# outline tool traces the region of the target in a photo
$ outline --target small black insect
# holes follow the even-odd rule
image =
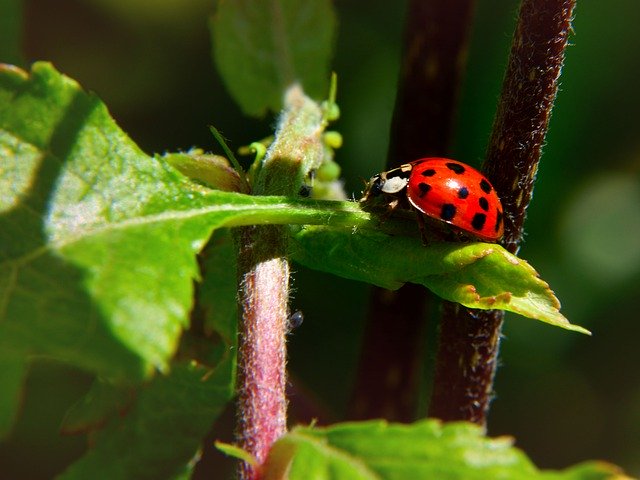
[[[301,326],[304,320],[304,316],[302,311],[298,310],[290,314],[290,315],[288,319],[289,325],[289,331],[296,329]]]

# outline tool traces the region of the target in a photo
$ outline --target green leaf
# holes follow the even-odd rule
[[[513,440],[507,437],[491,438],[484,437],[480,427],[467,423],[455,423],[443,424],[435,420],[424,420],[411,425],[393,424],[378,420],[368,422],[339,424],[325,428],[298,427],[276,442],[270,453],[266,466],[265,476],[267,480],[286,478],[291,480],[312,478],[316,480],[379,480],[436,478],[440,480],[482,480],[486,479],[521,480],[547,479],[566,480],[586,480],[623,478],[620,470],[611,465],[594,462],[580,465],[561,472],[544,472],[537,469],[524,453],[512,446]],[[283,476],[283,472],[288,472],[288,477]]]
[[[197,290],[197,301],[192,314],[194,325],[182,338],[179,358],[197,358],[201,361],[180,361],[172,363],[172,370],[167,376],[156,377],[148,384],[136,389],[97,380],[88,394],[66,414],[62,430],[66,433],[91,430],[99,430],[92,437],[92,448],[88,454],[73,465],[62,478],[106,478],[113,479],[146,478],[189,479],[199,455],[198,450],[204,436],[234,393],[236,364],[237,324],[235,282],[235,256],[234,247],[229,230],[218,230],[202,253],[200,261],[204,278]],[[209,365],[218,364],[215,368],[206,367],[202,362]],[[202,334],[202,325],[209,328]]]
[[[145,155],[116,125],[101,102],[47,64],[36,63],[30,76],[18,69],[6,67],[0,71],[0,279],[0,348],[15,348],[56,358],[110,378],[135,380],[150,373],[154,368],[165,369],[169,358],[174,354],[182,329],[187,326],[193,295],[193,280],[199,275],[194,255],[200,250],[215,227],[262,223],[305,223],[366,222],[371,218],[355,205],[336,204],[345,215],[335,214],[335,204],[300,203],[280,197],[261,198],[206,189],[194,183],[160,160]]]
[[[365,234],[367,230],[382,230],[402,235],[417,230],[411,222],[389,219],[384,224],[352,202],[323,202],[271,196],[253,196],[208,189],[189,180],[161,159],[145,155],[116,125],[101,102],[45,63],[36,63],[30,75],[11,67],[0,68],[0,348],[49,356],[116,380],[137,381],[157,368],[165,370],[176,349],[193,303],[193,281],[199,273],[195,257],[215,228],[257,224],[314,224],[347,227],[323,242],[324,233],[307,228],[307,240],[317,231],[316,241],[297,249],[297,258],[313,267],[313,256],[326,258],[318,268],[393,288],[408,280],[426,284],[444,297],[482,308],[504,308],[575,330],[557,311],[557,303],[546,286],[525,263],[500,252],[499,246],[468,245],[456,257],[456,244],[424,249],[415,239]],[[479,296],[475,296],[469,285],[475,285]]]
[[[109,420],[117,414],[123,414],[133,403],[135,396],[135,391],[132,386],[113,384],[100,379],[96,379],[88,393],[68,410],[61,425],[61,432],[65,434],[73,434],[85,432],[101,428]]]
[[[187,326],[193,295],[193,280],[199,275],[195,257],[216,227],[261,223],[325,223],[335,216],[339,222],[366,221],[370,218],[354,205],[341,206],[346,215],[335,215],[334,206],[310,202],[298,204],[282,197],[255,197],[212,190],[196,184],[162,161],[144,154],[117,126],[102,103],[45,63],[35,63],[31,75],[6,65],[0,72],[0,348],[13,348],[56,358],[113,379],[136,380],[157,369],[163,370],[176,350],[182,329]]]
[[[164,160],[183,174],[206,187],[226,191],[233,191],[247,193],[247,186],[236,170],[230,166],[229,161],[225,158],[221,156],[208,154],[196,150],[185,153],[171,153],[162,156],[162,160]]]
[[[281,110],[284,91],[296,81],[300,82],[306,92],[316,99],[326,95],[329,73],[329,67],[336,23],[336,18],[329,0],[246,0],[242,1],[221,1],[211,23],[213,43],[213,52],[216,64],[231,94],[246,114],[258,116],[264,115],[268,109],[275,111]]]
[[[534,269],[523,260],[512,255],[497,244],[473,243],[435,243],[425,247],[414,237],[386,235],[378,232],[360,231],[356,234],[337,229],[321,227],[306,227],[293,234],[292,247],[293,259],[308,267],[336,274],[348,278],[371,283],[389,289],[396,289],[406,282],[422,284],[443,298],[473,308],[507,310],[563,328],[589,334],[584,328],[572,324],[559,312],[560,304],[547,284],[539,278]]]
[[[114,123],[103,104],[94,96],[83,92],[76,83],[55,71],[48,63],[36,63],[30,76],[20,70],[6,67],[0,70],[0,203],[0,286],[0,347],[14,347],[51,356],[108,376],[139,378],[155,368],[163,369],[175,350],[191,304],[193,278],[198,274],[194,256],[211,232],[207,221],[194,222],[170,214],[198,202],[189,197],[203,197],[192,183],[166,165],[142,153]]]
[[[58,478],[62,480],[101,478],[117,480],[136,479],[170,479],[179,478],[192,468],[197,459],[199,444],[232,395],[229,379],[232,373],[232,355],[227,355],[219,365],[214,369],[192,362],[174,364],[170,375],[156,377],[149,385],[141,389],[131,410],[122,418],[114,418],[104,430],[93,437],[94,445],[92,449]]]
[[[220,230],[215,232],[207,246],[200,255],[203,280],[198,286],[198,312],[203,318],[203,324],[206,335],[215,331],[220,335],[225,343],[230,346],[235,346],[237,342],[237,273],[236,248],[229,230]]]
[[[258,466],[258,461],[248,452],[238,446],[218,441],[215,442],[215,447],[223,453],[228,456],[239,459],[248,463],[253,466]]]
[[[20,405],[22,387],[26,377],[28,363],[25,354],[0,349],[0,441],[9,434],[15,422]]]
[[[176,350],[182,329],[188,325],[188,313],[192,307],[193,281],[199,275],[195,257],[216,227],[261,223],[325,223],[334,216],[339,222],[366,221],[370,218],[354,205],[340,206],[346,215],[335,215],[334,205],[298,204],[282,197],[264,199],[212,190],[194,183],[161,160],[144,154],[117,126],[98,98],[83,91],[74,81],[57,73],[49,63],[35,63],[30,74],[5,65],[0,71],[0,320],[0,348],[9,347],[55,358],[113,379],[136,381],[156,369],[166,369],[167,363]]]

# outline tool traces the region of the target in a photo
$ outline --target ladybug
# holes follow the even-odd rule
[[[446,224],[462,235],[490,242],[496,242],[502,238],[504,229],[503,210],[499,197],[490,182],[477,170],[459,161],[445,158],[431,157],[421,159],[402,165],[395,169],[375,175],[369,182],[361,201],[366,205],[374,204],[381,198],[385,199],[386,206],[393,208],[403,205],[413,209],[427,217]],[[420,214],[419,219],[420,228],[424,238],[424,218]]]

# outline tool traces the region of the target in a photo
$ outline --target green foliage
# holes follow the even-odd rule
[[[226,344],[209,340],[204,350],[190,334],[182,339],[181,360],[168,368],[188,319],[193,300],[193,280],[199,276],[195,255],[207,240],[215,223],[207,215],[194,215],[189,206],[205,206],[207,189],[196,185],[160,160],[145,155],[117,127],[101,102],[47,64],[35,64],[30,76],[16,69],[5,67],[0,74],[0,182],[3,188],[0,198],[1,290],[0,351],[2,355],[3,393],[0,411],[2,434],[9,428],[14,418],[27,355],[38,354],[56,358],[126,385],[98,381],[86,398],[69,412],[63,427],[68,433],[107,426],[95,436],[94,448],[61,478],[88,478],[101,471],[105,478],[157,478],[183,474],[213,420],[232,396],[234,379],[235,322],[207,321],[210,336],[221,327]],[[135,394],[134,383],[152,372],[155,367],[169,374],[157,377]]]
[[[0,73],[0,140],[1,162],[0,231],[2,263],[0,343],[7,396],[0,409],[3,431],[7,431],[13,419],[27,354],[46,354],[105,377],[68,414],[63,428],[67,431],[93,430],[105,425],[95,436],[95,447],[64,474],[62,478],[84,478],[99,470],[109,478],[153,478],[183,475],[209,425],[231,396],[236,363],[228,350],[235,342],[235,271],[234,246],[226,232],[218,232],[202,255],[203,282],[195,293],[192,282],[201,275],[195,257],[215,229],[258,223],[324,225],[293,231],[293,254],[298,261],[322,270],[395,289],[407,281],[424,284],[444,297],[477,308],[502,308],[580,332],[559,313],[557,300],[531,267],[494,244],[420,245],[413,223],[394,219],[383,223],[351,202],[318,202],[293,197],[306,174],[331,159],[322,143],[323,110],[295,89],[290,91],[291,110],[282,119],[275,139],[254,177],[258,191],[284,193],[290,196],[251,196],[235,192],[244,188],[236,172],[222,159],[195,152],[153,158],[143,153],[116,125],[101,102],[45,63],[37,63],[30,74],[5,66]],[[219,335],[222,341],[203,347],[194,335],[183,335],[196,292],[195,314],[207,336]],[[167,372],[138,389],[134,385],[156,369]],[[278,178],[271,169],[291,171],[277,184],[264,183],[266,178]],[[182,335],[180,361],[170,364]],[[187,360],[206,357],[205,364]],[[288,160],[276,165],[275,158]]]
[[[229,230],[225,229],[215,231],[207,246],[200,256],[200,262],[203,279],[198,288],[198,299],[196,305],[197,315],[203,319],[203,327],[205,334],[210,335],[214,332],[220,335],[225,345],[235,347],[237,331],[237,280],[236,247]]]
[[[214,369],[192,362],[174,363],[170,375],[158,377],[139,391],[135,402],[125,416],[113,419],[94,438],[95,446],[83,457],[58,478],[65,480],[94,478],[117,479],[141,479],[176,478],[192,469],[194,456],[213,419],[219,414],[231,397],[233,387],[228,383],[234,359],[229,355]]]
[[[199,277],[195,257],[215,228],[260,223],[318,224],[379,230],[379,222],[350,202],[315,202],[286,197],[256,197],[209,189],[191,182],[161,160],[145,155],[119,130],[100,101],[46,64],[35,64],[31,76],[7,67],[0,78],[0,146],[3,160],[0,235],[2,241],[3,303],[0,343],[4,348],[46,354],[108,377],[138,379],[150,373],[153,368],[165,369],[176,348],[192,302],[193,279]],[[469,245],[465,248],[449,246],[424,248],[413,239],[399,236],[391,238],[309,229],[297,234],[297,258],[310,266],[321,251],[327,258],[314,267],[392,288],[408,281],[423,283],[442,296],[479,308],[504,308],[567,328],[572,328],[557,311],[558,303],[530,267],[494,246]],[[271,168],[270,159],[290,151],[294,168],[302,158],[318,158],[308,148],[322,149],[319,141],[301,141],[318,134],[289,131],[286,115],[277,138],[263,163],[263,170]],[[304,118],[291,123],[317,125],[322,113],[311,106],[299,109]],[[297,189],[301,178],[293,181],[285,179],[283,185],[261,185],[261,190],[291,192]],[[366,275],[345,272],[356,261]],[[380,256],[379,241],[385,242],[388,252]],[[297,142],[306,146],[298,154],[292,146]],[[408,258],[420,269],[407,269]],[[315,166],[310,164],[303,167],[302,174]],[[513,273],[523,280],[512,282]]]
[[[360,231],[356,234],[322,227],[308,227],[299,231],[294,235],[293,256],[299,262],[308,267],[371,283],[389,289],[396,289],[406,282],[422,284],[443,298],[474,308],[485,309],[504,309],[560,327],[584,333],[590,333],[583,328],[572,324],[559,312],[560,304],[547,284],[539,278],[534,269],[524,261],[510,254],[499,245],[480,243],[459,244],[451,243],[432,244],[426,247],[416,237],[394,237],[378,232]]]
[[[204,218],[196,220],[185,212],[202,201],[204,194],[180,174],[140,151],[113,122],[103,104],[94,96],[83,92],[76,83],[56,72],[49,64],[37,63],[29,76],[14,69],[4,68],[0,77],[0,147],[2,162],[3,195],[0,199],[0,270],[2,307],[0,329],[0,348],[50,355],[108,377],[140,379],[156,368],[163,370],[174,353],[192,301],[193,280],[198,274],[194,255],[207,239],[212,228]]]
[[[16,417],[20,402],[22,386],[27,372],[27,362],[23,355],[18,354],[0,349],[0,384],[2,393],[0,396],[0,440],[4,438],[10,431]]]
[[[68,414],[62,427],[66,432],[91,431],[93,448],[60,478],[190,478],[201,440],[212,422],[232,396],[235,371],[236,310],[235,249],[227,227],[255,224],[306,225],[290,229],[293,258],[312,268],[390,288],[409,282],[423,284],[441,296],[474,308],[504,308],[566,329],[587,332],[564,319],[554,294],[529,265],[496,245],[478,244],[421,246],[413,222],[377,219],[352,202],[316,202],[295,197],[308,171],[318,169],[318,181],[336,181],[341,169],[328,159],[327,148],[339,148],[342,137],[325,134],[323,147],[315,127],[323,122],[327,112],[302,94],[308,131],[292,131],[286,115],[281,118],[274,144],[262,165],[278,183],[270,184],[257,171],[255,196],[243,195],[247,188],[224,159],[196,151],[153,157],[143,153],[114,123],[102,102],[48,65],[37,63],[30,75],[8,66],[0,69],[0,386],[0,436],[7,434],[14,422],[30,357],[55,358],[103,377]],[[586,463],[561,472],[541,472],[507,439],[485,439],[479,429],[465,424],[443,426],[427,420],[408,427],[377,422],[339,425],[324,429],[298,428],[277,443],[266,471],[274,479],[290,468],[291,478],[493,478],[622,479],[614,466]],[[245,112],[256,116],[281,107],[284,90],[297,79],[314,98],[324,95],[335,20],[329,1],[226,2],[221,0],[213,25],[215,59],[229,90]],[[0,15],[0,48],[15,49],[17,21],[10,30],[1,28],[10,16]],[[268,163],[275,158],[291,163]]]
[[[211,23],[215,62],[230,92],[246,114],[260,116],[268,110],[278,112],[283,106],[283,92],[295,82],[300,82],[306,91],[317,99],[325,96],[336,21],[330,0],[278,0],[266,2],[258,0],[241,1],[219,1],[217,12]]]
[[[118,414],[123,414],[129,409],[134,401],[135,395],[134,385],[128,384],[114,384],[101,379],[96,379],[87,393],[66,412],[61,427],[61,431],[67,434],[72,434],[86,432],[100,428]]]
[[[229,163],[226,158],[216,155],[206,154],[200,150],[196,150],[183,153],[172,153],[164,155],[162,159],[186,176],[206,187],[218,190],[227,191],[246,192],[248,187],[239,174]]]
[[[251,454],[239,447],[235,445],[217,441],[215,443],[215,447],[219,450],[226,455],[246,462],[255,467],[258,466],[258,462]]]
[[[561,472],[547,472],[538,470],[524,453],[512,446],[513,440],[507,437],[485,438],[482,429],[476,425],[465,423],[452,423],[443,425],[435,420],[425,420],[411,425],[393,424],[376,420],[366,422],[338,424],[327,428],[297,427],[274,445],[266,466],[265,479],[287,478],[291,480],[313,478],[319,480],[378,480],[433,478],[452,480],[488,479],[521,480],[547,479],[564,480],[586,480],[623,478],[622,472],[614,466],[599,462],[581,464]],[[289,476],[282,475],[286,470]]]

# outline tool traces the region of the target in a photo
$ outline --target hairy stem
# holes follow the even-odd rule
[[[282,226],[257,226],[238,229],[236,238],[238,242],[241,310],[239,353],[239,421],[237,434],[242,448],[253,455],[260,466],[265,462],[271,445],[286,432],[286,342],[289,284],[289,266],[286,256],[286,232]],[[246,480],[260,478],[260,468],[253,468],[244,462],[241,467],[241,478]]]
[[[502,245],[513,254],[517,252],[522,235],[526,211],[531,199],[538,165],[558,87],[558,82],[564,60],[576,0],[525,0],[522,4],[499,104],[483,168],[500,195],[505,211],[505,234]]]
[[[391,168],[422,157],[434,155],[446,155],[450,148],[460,82],[466,64],[468,37],[475,0],[412,0],[408,7],[402,64],[392,126],[387,166]],[[360,419],[380,417],[398,421],[411,421],[416,417],[420,368],[423,356],[423,334],[428,300],[432,298],[430,292],[416,285],[406,285],[396,292],[374,287],[371,298],[370,311],[350,413],[351,418]]]
[[[257,465],[253,466],[246,462],[240,463],[240,480],[256,480],[261,478],[261,472],[273,443],[287,431],[286,369],[286,335],[288,330],[289,266],[287,255],[287,226],[261,225],[238,228],[236,234],[238,252],[240,332],[238,363],[239,367],[238,384],[239,395],[237,437],[241,447],[256,459]],[[323,157],[322,133],[324,126],[322,109],[305,95],[300,87],[294,84],[285,94],[285,109],[281,115],[274,140],[257,171],[252,192],[257,195],[277,195],[295,197],[306,175],[321,164]]]
[[[517,252],[522,235],[524,221],[532,193],[537,169],[563,62],[575,4],[575,0],[524,0],[521,6],[502,91],[484,166],[484,170],[499,194],[505,211],[505,227],[504,246],[513,253]],[[444,311],[432,398],[429,414],[444,420],[468,420],[484,426],[493,388],[503,316],[503,311],[478,311],[447,303]]]

